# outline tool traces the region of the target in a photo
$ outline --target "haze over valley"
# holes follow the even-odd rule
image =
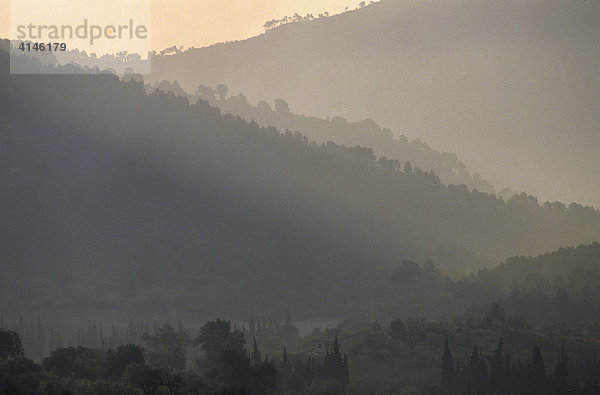
[[[30,53],[6,39],[0,45],[0,394],[600,394],[600,221],[599,138],[600,1],[476,1],[386,0],[350,7],[342,14],[294,15],[267,21],[264,35],[184,51],[178,44],[152,54],[149,61],[125,52],[101,57],[73,48],[55,53]],[[183,9],[201,19],[198,8],[180,0],[160,16],[163,29]],[[261,2],[248,18],[286,7]],[[152,62],[152,75],[137,75],[135,67]],[[233,3],[215,4],[215,19]]]

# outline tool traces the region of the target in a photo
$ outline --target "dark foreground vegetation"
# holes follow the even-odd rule
[[[2,315],[2,322],[12,330],[2,331],[3,385],[10,390],[47,392],[57,388],[74,393],[218,393],[358,393],[529,394],[596,394],[600,378],[600,327],[597,319],[600,308],[597,281],[600,253],[599,243],[560,250],[533,258],[512,258],[503,264],[457,281],[439,273],[432,262],[422,264],[406,261],[398,265],[386,288],[375,302],[375,319],[347,319],[332,327],[301,331],[288,315],[283,321],[254,317],[232,323],[222,320],[209,321],[199,328],[179,322],[162,326],[146,321],[131,321],[127,324],[95,322],[85,327],[71,328],[67,322],[26,322]],[[450,319],[425,318],[443,315],[451,306],[456,311]]]
[[[0,394],[166,394],[252,394],[295,393],[327,391],[343,392],[349,384],[348,358],[340,353],[337,338],[333,340],[332,349],[324,353],[288,354],[285,347],[281,355],[263,358],[254,337],[252,348],[246,351],[246,338],[241,331],[232,329],[228,321],[218,319],[205,323],[193,340],[184,332],[175,330],[171,325],[164,325],[151,334],[143,333],[140,339],[142,344],[124,344],[114,348],[103,349],[80,346],[60,348],[53,351],[38,364],[26,358],[20,336],[14,331],[0,330]],[[190,348],[200,349],[200,355],[188,364],[186,352]]]
[[[35,362],[27,357],[19,334],[11,330],[0,330],[0,394],[359,394],[368,393],[413,394],[595,394],[600,391],[600,347],[596,335],[568,326],[536,326],[505,314],[502,306],[495,302],[482,314],[470,312],[447,321],[431,321],[420,318],[395,319],[385,324],[366,320],[345,320],[332,329],[316,329],[302,336],[291,322],[262,324],[252,321],[238,327],[222,319],[206,322],[192,338],[188,332],[166,324],[152,331],[141,330],[137,342],[110,347],[71,346],[58,348]],[[275,352],[268,353],[285,338],[290,344]],[[259,346],[256,335],[260,337],[266,346]]]

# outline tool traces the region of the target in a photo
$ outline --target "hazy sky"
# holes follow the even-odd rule
[[[264,32],[262,26],[267,20],[278,19],[286,15],[291,15],[296,12],[302,15],[309,13],[317,14],[327,11],[332,14],[342,12],[346,6],[356,8],[360,0],[200,0],[152,0],[153,19],[152,28],[153,48],[159,50],[174,45],[201,47],[210,45],[214,43],[247,38]],[[8,36],[9,24],[9,2],[5,0],[0,0],[0,34],[3,38]],[[37,0],[11,0],[13,7],[21,2],[30,3]]]
[[[219,42],[241,39],[257,35],[265,31],[262,27],[267,20],[278,19],[286,15],[291,15],[297,12],[302,15],[309,13],[316,15],[323,12],[338,13],[346,7],[355,8],[359,2],[358,0],[215,0],[161,0],[154,0],[153,7],[153,36],[155,48],[163,48],[177,43],[186,47],[193,46],[200,47]]]

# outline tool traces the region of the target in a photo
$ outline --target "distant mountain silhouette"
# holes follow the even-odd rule
[[[450,153],[440,153],[418,139],[410,141],[404,136],[395,139],[390,129],[380,127],[372,118],[356,122],[350,122],[339,116],[325,119],[297,114],[290,111],[288,103],[281,99],[275,100],[275,109],[263,100],[254,107],[243,94],[233,96],[221,95],[229,89],[223,84],[218,85],[223,92],[201,85],[193,95],[186,92],[175,82],[164,81],[146,86],[146,90],[150,93],[157,89],[185,97],[193,104],[200,99],[208,101],[212,105],[219,107],[223,112],[237,115],[248,121],[254,121],[263,126],[273,126],[282,131],[288,130],[300,132],[313,142],[324,143],[330,141],[348,146],[357,145],[373,149],[376,156],[384,156],[390,159],[405,160],[424,170],[435,172],[445,184],[464,185],[471,189],[476,189],[481,192],[494,193],[494,188],[477,173],[471,174],[455,155]]]
[[[242,92],[252,102],[282,98],[292,104],[294,112],[322,117],[338,115],[352,121],[371,118],[399,135],[419,138],[437,150],[455,153],[468,168],[479,172],[499,190],[505,187],[537,195],[546,200],[575,201],[600,207],[600,180],[596,174],[600,164],[600,134],[597,129],[600,119],[597,103],[600,87],[597,72],[600,67],[600,3],[596,1],[567,1],[557,0],[516,2],[480,1],[384,0],[358,10],[331,17],[286,24],[251,39],[154,57],[148,82],[177,81],[187,92],[194,92],[200,84],[214,87],[218,83],[227,84],[233,96]]]

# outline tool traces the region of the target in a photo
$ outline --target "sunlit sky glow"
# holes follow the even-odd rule
[[[359,0],[250,0],[152,0],[152,45],[154,49],[159,50],[172,46],[197,47],[208,46],[215,43],[249,38],[264,32],[263,25],[267,20],[278,19],[286,15],[313,13],[315,16],[326,11],[332,14],[341,12],[347,7],[356,8]],[[0,3],[0,35],[8,38],[10,25],[9,12],[9,3],[5,0]],[[18,6],[20,2],[30,3],[35,0],[11,0],[11,7]]]

